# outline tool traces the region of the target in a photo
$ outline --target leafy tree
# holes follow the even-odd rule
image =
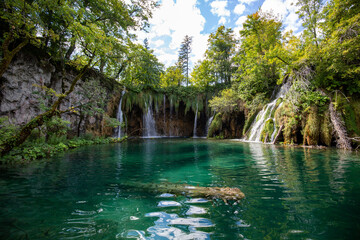
[[[180,68],[177,66],[171,66],[167,68],[165,72],[161,74],[160,80],[161,84],[161,87],[165,88],[173,86],[180,86],[183,81],[184,81],[185,77],[182,72]]]
[[[62,59],[64,64],[71,65],[79,70],[78,74],[73,80],[69,88],[65,92],[53,94],[56,98],[50,109],[34,118],[20,130],[18,134],[4,142],[0,147],[1,155],[8,153],[12,148],[24,142],[34,128],[40,126],[54,116],[59,114],[59,106],[68,95],[72,93],[77,83],[84,75],[87,69],[91,67],[96,67],[100,69],[107,68],[111,59],[116,59],[132,35],[128,30],[142,28],[151,14],[151,9],[155,6],[153,1],[135,0],[128,4],[122,1],[108,0],[89,1],[85,0],[67,0],[59,1],[37,0],[30,1],[14,0],[6,0],[0,4],[1,10],[1,25],[6,26],[1,38],[3,47],[0,73],[3,74],[20,45],[16,42],[27,42],[31,40],[44,48],[55,59]],[[49,19],[54,21],[45,21]]]
[[[312,42],[310,43],[314,43],[318,48],[319,42],[319,38],[320,22],[322,19],[321,14],[321,10],[323,6],[323,0],[298,0],[296,5],[299,7],[298,13],[300,18],[303,20],[303,25],[305,28],[303,34],[306,40]]]
[[[212,63],[212,70],[218,82],[230,83],[233,71],[232,61],[233,53],[234,55],[236,41],[233,32],[231,28],[226,29],[224,26],[220,26],[215,33],[210,34],[208,41],[208,48],[205,54],[207,59]]]
[[[360,92],[360,54],[360,39],[359,35],[360,31],[360,5],[357,1],[351,0],[342,1],[338,0],[332,0],[324,7],[324,14],[325,20],[322,25],[322,27],[324,34],[324,39],[322,43],[321,48],[318,53],[321,57],[321,61],[317,62],[317,71],[318,75],[316,79],[316,85],[321,88],[331,90],[340,90],[352,94]]]
[[[188,87],[189,81],[189,56],[191,52],[191,47],[192,39],[193,38],[186,35],[182,43],[179,51],[178,64],[179,66],[186,78],[186,84]]]
[[[239,82],[238,91],[240,97],[247,103],[248,107],[252,106],[257,107],[272,93],[277,81],[280,77],[280,70],[285,61],[279,55],[279,53],[283,52],[278,49],[282,49],[281,38],[281,22],[272,15],[268,13],[257,12],[248,16],[243,29],[240,33],[241,37],[241,43],[240,50],[235,58],[235,63],[238,67],[235,79]],[[257,105],[252,104],[253,102]]]
[[[206,60],[200,61],[195,65],[195,66],[191,74],[192,78],[191,80],[194,85],[197,86],[204,88],[208,88],[207,87],[216,83],[216,80],[212,70],[212,64],[209,60],[205,59]]]
[[[221,91],[220,96],[217,96],[209,100],[209,105],[213,111],[224,113],[227,112],[231,112],[235,110],[238,110],[238,105],[239,99],[236,93],[232,88],[228,88]]]
[[[121,75],[125,83],[126,84],[132,86],[141,86],[158,87],[160,84],[160,77],[163,72],[163,64],[158,61],[157,57],[153,54],[153,50],[147,50],[144,46],[137,44],[139,45],[132,45],[131,49],[129,53],[129,58],[131,59],[127,64],[124,71]]]

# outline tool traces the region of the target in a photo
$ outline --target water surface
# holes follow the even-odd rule
[[[60,155],[50,161],[12,169],[1,169],[0,184],[0,239],[168,239],[360,239],[360,159],[356,153],[332,150],[320,150],[284,147],[251,143],[245,143],[222,141],[212,141],[201,139],[143,139],[119,144],[91,146],[76,149]],[[239,203],[225,203],[221,200],[208,201],[204,199],[177,197],[167,193],[154,193],[136,185],[142,186],[146,183],[168,183],[166,182],[206,186],[239,187],[247,197]]]

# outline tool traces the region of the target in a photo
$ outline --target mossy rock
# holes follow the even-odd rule
[[[315,106],[311,106],[306,117],[306,123],[304,129],[304,140],[303,144],[306,145],[318,145],[319,141],[320,131],[320,119],[318,111],[318,108]]]
[[[208,133],[207,137],[212,137],[217,133],[219,133],[222,129],[222,115],[221,113],[217,113],[214,118],[209,127]]]
[[[332,140],[332,134],[333,130],[331,122],[330,117],[329,111],[325,111],[323,115],[322,119],[320,122],[320,136],[319,142],[327,146],[331,146]]]
[[[250,114],[249,113],[250,117],[247,118],[244,125],[243,131],[243,135],[245,136],[249,129],[255,118],[258,114],[259,110],[255,111],[254,113]]]
[[[274,120],[272,119],[268,119],[265,123],[264,128],[262,130],[260,137],[260,141],[265,142],[267,142],[271,139],[269,139],[273,133],[275,129],[274,126]]]

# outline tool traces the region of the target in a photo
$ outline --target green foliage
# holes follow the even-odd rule
[[[219,133],[222,129],[222,115],[221,113],[217,113],[214,118],[209,127],[208,133],[207,137],[209,138],[215,136],[215,134]]]
[[[186,35],[181,45],[179,52],[178,63],[177,62],[178,67],[185,76],[186,82],[186,86],[190,85],[189,84],[189,61],[190,63],[189,57],[191,52],[191,48],[192,38],[187,35]]]
[[[320,137],[319,141],[323,144],[327,146],[331,146],[332,140],[332,130],[333,132],[332,124],[330,118],[329,111],[326,111],[323,115],[321,120],[320,121]]]
[[[58,117],[54,117],[45,123],[45,126],[47,134],[52,135],[53,135],[56,137],[62,136],[66,135],[68,130],[70,130],[71,129],[67,126],[70,125],[70,122],[62,119],[63,118]]]
[[[237,91],[240,98],[245,102],[247,107],[252,110],[257,109],[259,105],[263,105],[270,96],[280,77],[281,68],[284,64],[279,58],[278,53],[282,47],[281,42],[281,29],[282,25],[280,21],[270,14],[261,12],[257,12],[248,16],[244,24],[244,29],[240,31],[241,37],[241,44],[240,49],[235,58],[235,63],[239,66],[234,79],[239,82]]]
[[[342,118],[349,133],[353,136],[360,136],[360,124],[359,126],[360,115],[358,111],[360,108],[360,104],[359,100],[354,100],[356,101],[347,98],[339,92],[340,93],[336,93],[335,98],[335,106],[337,111],[341,113]]]
[[[243,135],[245,136],[248,132],[248,131],[250,128],[252,123],[254,122],[255,118],[258,114],[259,110],[257,110],[253,112],[248,114],[247,118],[246,118],[243,130]]]
[[[192,84],[201,88],[205,89],[211,85],[214,85],[216,82],[216,78],[214,73],[212,70],[212,63],[210,60],[204,59],[206,60],[200,61],[195,65],[195,66],[191,74],[192,78],[191,79]]]
[[[10,123],[8,117],[0,117],[0,144],[1,144],[5,141],[11,137],[16,133],[18,129],[15,125]]]
[[[230,89],[226,89],[221,91],[219,96],[214,97],[213,99],[209,100],[209,105],[211,109],[217,112],[220,112],[225,113],[234,111],[238,110],[238,102],[239,100],[236,94],[231,87]]]
[[[10,164],[27,163],[36,160],[44,158],[48,158],[65,151],[69,149],[75,148],[87,145],[102,144],[121,142],[127,139],[126,137],[120,139],[114,138],[105,138],[90,136],[91,135],[80,138],[75,138],[70,140],[66,140],[62,142],[44,143],[37,143],[27,144],[20,147],[15,148],[7,155],[0,159],[0,163]]]
[[[268,119],[265,123],[265,125],[261,133],[260,137],[260,141],[264,142],[268,142],[269,141],[271,136],[275,130],[274,126],[274,122],[273,119]]]
[[[120,126],[121,124],[116,118],[112,118],[107,115],[104,115],[105,121],[105,123],[107,127],[116,128]],[[123,121],[122,125],[123,124],[121,127],[124,127],[125,123]]]
[[[303,144],[314,145],[318,145],[319,140],[320,128],[320,120],[318,111],[317,107],[313,106],[308,110],[308,113],[305,119],[306,123],[303,132],[304,139]]]
[[[123,71],[120,76],[123,78],[125,85],[147,87],[160,87],[160,78],[163,73],[163,64],[161,64],[157,58],[153,53],[153,50],[147,49],[141,45],[132,45],[129,51],[129,58],[132,61],[128,61]]]
[[[233,61],[232,59],[234,52],[235,48],[236,40],[234,36],[233,31],[231,28],[226,29],[224,26],[220,26],[215,33],[211,33],[208,40],[208,48],[205,54],[206,58],[211,62],[211,70],[217,81],[215,82],[230,83],[232,75],[234,70],[232,66]]]
[[[176,86],[180,86],[183,81],[184,81],[185,77],[182,73],[181,69],[179,67],[175,66],[171,66],[167,68],[165,72],[161,74],[160,79],[160,86],[164,88]]]

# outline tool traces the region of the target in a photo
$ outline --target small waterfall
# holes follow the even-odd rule
[[[169,124],[169,137],[173,136],[172,135],[171,127],[173,111],[172,106],[172,100],[170,97],[170,109]]]
[[[209,129],[210,126],[212,122],[215,115],[215,111],[214,113],[208,120],[206,124],[206,133],[205,137],[207,137]]]
[[[126,89],[124,89],[121,94],[120,99],[118,110],[117,117],[117,119],[120,123],[120,125],[117,130],[117,137],[120,138],[124,136],[124,132],[122,128],[122,125],[124,121],[124,116],[122,110],[122,103],[123,97],[125,93]]]
[[[282,86],[276,95],[275,99],[271,102],[264,106],[262,110],[259,112],[251,126],[250,137],[246,140],[251,141],[260,142],[261,133],[265,125],[268,120],[272,119],[274,123],[274,130],[269,139],[271,143],[273,141],[275,137],[276,131],[275,119],[271,116],[276,107],[276,104],[279,98],[281,98],[286,94],[289,89],[292,83],[288,82],[282,85]],[[277,108],[281,106],[281,102]]]
[[[196,138],[197,137],[196,133],[197,123],[198,107],[198,102],[196,106],[195,117],[194,122],[193,137]]]
[[[147,104],[145,101],[146,114],[143,115],[143,123],[144,129],[143,136],[146,137],[157,137],[157,134],[155,124],[155,120],[153,115],[152,102],[151,95]]]
[[[166,135],[166,97],[164,93],[163,104],[163,123],[164,135]]]
[[[276,105],[277,98],[275,100],[265,106],[264,107],[258,114],[253,124],[252,125],[249,139],[247,140],[252,141],[254,141],[259,142],[260,140],[261,132],[267,120],[270,119],[272,111],[273,111]],[[266,116],[269,116],[270,114],[270,117],[266,118]]]

